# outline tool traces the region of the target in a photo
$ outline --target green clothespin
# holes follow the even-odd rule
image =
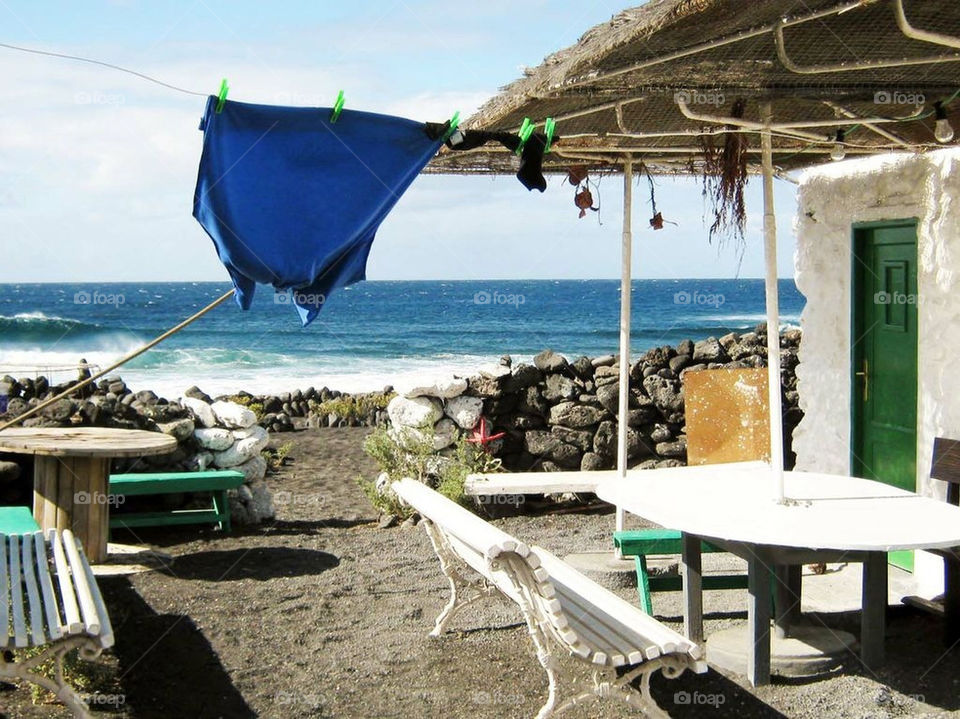
[[[547,117],[544,126],[546,137],[546,141],[544,149],[544,154],[549,154],[555,130],[555,120],[551,117]]]
[[[535,127],[528,117],[525,117],[518,133],[520,139],[520,143],[515,152],[520,155],[526,143],[533,134]]]
[[[458,127],[460,114],[459,111],[456,111],[451,118],[449,122],[449,127],[447,131],[442,138],[441,142],[445,142],[451,137]]]
[[[344,91],[340,90],[332,110],[330,118],[330,123],[333,124],[338,120],[344,105]]]
[[[215,110],[218,114],[222,112],[227,96],[229,89],[228,83],[226,78],[223,78],[221,84],[218,94],[217,104]]]

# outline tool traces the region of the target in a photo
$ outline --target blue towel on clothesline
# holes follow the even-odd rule
[[[365,279],[365,264],[378,227],[410,184],[438,150],[442,141],[428,137],[422,123],[386,115],[344,110],[335,124],[330,124],[330,108],[279,107],[226,101],[220,114],[215,112],[218,97],[210,96],[200,128],[205,134],[192,213],[214,241],[218,255],[232,277],[239,306],[249,309],[257,283],[272,285],[278,291],[294,290],[290,296],[304,325],[314,320],[332,290]]]

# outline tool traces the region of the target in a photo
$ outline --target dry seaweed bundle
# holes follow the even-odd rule
[[[704,162],[702,191],[705,199],[710,202],[713,218],[709,231],[709,242],[713,241],[714,235],[719,235],[721,244],[727,238],[732,238],[741,250],[743,246],[746,217],[744,190],[748,180],[747,163],[748,137],[746,133],[738,132],[732,126],[728,126],[728,131],[722,135],[722,145],[716,146],[712,135],[701,135]],[[743,118],[746,102],[739,98],[733,105],[731,115],[736,118]]]

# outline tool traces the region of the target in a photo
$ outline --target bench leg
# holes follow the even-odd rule
[[[771,641],[770,632],[771,610],[771,594],[770,571],[766,563],[759,556],[753,555],[748,559],[748,590],[749,594],[748,605],[749,644],[747,658],[747,678],[752,686],[762,686],[770,683],[771,667]]]
[[[861,659],[867,667],[873,669],[879,667],[884,661],[888,584],[888,558],[886,552],[869,552],[863,564],[862,612],[861,621]]]
[[[64,655],[75,649],[79,649],[81,658],[88,661],[94,661],[101,653],[101,646],[94,638],[84,635],[74,635],[46,646],[40,653],[20,662],[7,662],[4,652],[0,652],[0,679],[18,679],[32,683],[49,691],[62,701],[77,719],[92,719],[85,701],[64,681],[62,665]],[[48,662],[52,657],[55,661],[55,670],[54,679],[36,672],[39,666]]]
[[[637,579],[637,588],[641,609],[647,614],[652,616],[652,600],[648,569],[645,555],[637,555],[635,559]]]
[[[700,537],[683,533],[682,538],[683,587],[684,609],[684,628],[686,637],[697,644],[702,644],[704,639],[703,628],[702,562]]]
[[[447,625],[461,609],[479,599],[499,594],[498,588],[482,579],[473,580],[467,579],[457,570],[455,555],[447,546],[444,538],[434,527],[432,522],[425,518],[421,521],[440,562],[441,568],[449,583],[451,594],[449,601],[437,618],[434,629],[430,632],[430,636],[437,637],[443,634]]]
[[[231,520],[230,509],[226,490],[216,490],[212,492],[213,505],[218,517],[218,525],[219,529],[226,533],[231,533]]]

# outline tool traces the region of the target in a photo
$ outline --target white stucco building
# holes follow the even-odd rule
[[[945,484],[929,478],[934,437],[960,438],[960,148],[917,154],[884,155],[823,165],[806,171],[800,179],[797,220],[796,283],[807,302],[802,317],[803,336],[797,373],[801,406],[806,414],[793,435],[798,469],[842,474],[863,472],[875,456],[877,466],[905,467],[907,449],[894,462],[863,443],[864,427],[879,410],[863,411],[867,403],[891,403],[907,424],[895,432],[916,450],[911,462],[916,477],[901,476],[896,483],[928,496],[945,497]],[[917,553],[914,572],[922,593],[942,592],[942,560],[926,553]],[[870,262],[870,245],[876,233],[890,227],[907,239],[902,253]],[[915,350],[915,368],[887,359],[886,342],[907,342],[904,357]],[[907,436],[914,421],[908,410],[916,401],[915,437]],[[909,247],[909,235],[915,237],[915,250]],[[874,337],[872,333],[886,329],[891,331]],[[892,281],[891,289],[876,283]]]

